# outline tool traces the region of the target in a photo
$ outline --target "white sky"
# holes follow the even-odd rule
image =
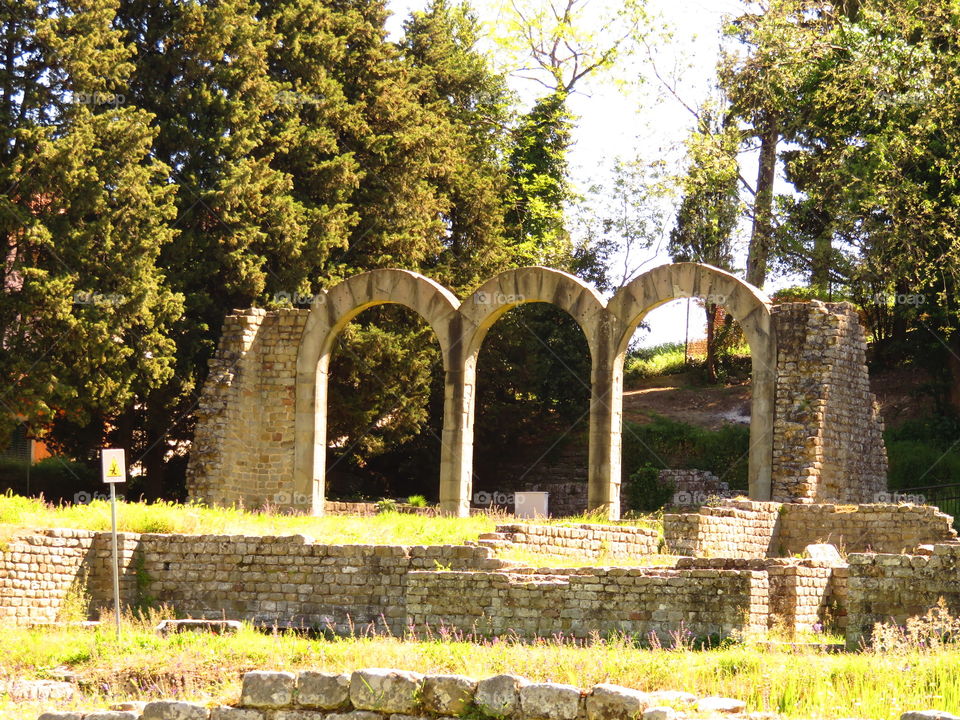
[[[570,159],[574,183],[582,193],[592,184],[604,180],[614,159],[639,157],[649,161],[664,157],[683,160],[682,145],[692,127],[693,118],[683,105],[665,92],[646,57],[637,57],[625,71],[647,79],[640,89],[628,89],[601,82],[586,87],[572,98],[570,108],[578,118]],[[647,9],[671,30],[672,39],[656,46],[654,60],[661,76],[668,77],[683,100],[693,106],[709,95],[719,51],[721,20],[724,15],[735,15],[744,8],[741,0],[648,0]],[[683,340],[686,332],[687,300],[679,300],[662,306],[649,315],[650,333],[639,329],[635,340],[644,346]],[[388,0],[394,14],[387,27],[394,36],[400,35],[402,20],[412,11],[424,8],[427,0]],[[506,0],[472,0],[471,4],[484,22],[493,24]],[[531,80],[513,79],[510,85],[528,102],[543,89]],[[662,250],[647,252],[637,259],[648,269],[669,262],[669,256]],[[703,337],[702,311],[694,305],[690,313],[690,338]],[[756,173],[756,158],[746,157],[742,160],[744,176],[752,182]],[[737,257],[740,264],[744,264],[745,250]]]

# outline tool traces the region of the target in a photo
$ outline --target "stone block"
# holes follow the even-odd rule
[[[45,712],[39,716],[38,720],[84,720],[84,714],[80,712]]]
[[[804,557],[821,562],[827,563],[830,567],[845,564],[838,550],[834,545],[825,543],[812,544],[807,545],[804,551]]]
[[[586,712],[588,720],[633,720],[641,715],[651,704],[648,694],[634,689],[610,684],[597,684],[586,697]]]
[[[741,700],[729,698],[711,696],[702,698],[696,702],[696,709],[698,712],[709,713],[725,713],[736,714],[741,713],[745,710],[746,703]]]
[[[210,720],[264,720],[265,716],[261,711],[254,709],[250,709],[225,706],[220,706],[211,710]]]
[[[344,710],[350,708],[350,693],[351,673],[330,673],[314,671],[303,671],[299,673],[297,684],[297,704],[304,707],[332,710]]]
[[[944,711],[934,710],[924,710],[922,711],[909,711],[905,712],[901,715],[900,720],[960,720],[957,716]]]
[[[99,711],[83,715],[84,720],[139,720],[140,717],[138,713],[130,711]]]
[[[495,717],[501,717],[515,714],[519,708],[519,690],[529,683],[526,679],[515,675],[507,674],[502,674],[479,681],[474,698],[475,703],[482,713]]]
[[[658,706],[656,707],[648,708],[643,713],[642,720],[676,720],[677,716],[677,712],[673,708],[666,706]]]
[[[354,707],[360,710],[369,710],[386,713],[413,714],[418,707],[419,695],[423,679],[421,674],[407,671],[375,668],[356,671],[351,675],[350,692],[350,699]]]
[[[244,674],[241,695],[241,706],[248,707],[273,708],[281,708],[292,704],[296,682],[296,675],[288,672],[254,671]]]
[[[425,711],[443,715],[458,716],[465,711],[473,700],[477,685],[476,680],[460,675],[435,675],[424,678],[422,698]]]
[[[528,720],[575,720],[579,713],[581,693],[580,689],[570,685],[554,683],[531,683],[520,688],[519,696],[522,715]]]
[[[210,713],[209,709],[201,705],[186,702],[172,701],[156,701],[147,703],[143,709],[142,720],[208,720]]]

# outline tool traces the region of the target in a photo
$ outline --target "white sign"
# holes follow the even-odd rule
[[[126,474],[125,453],[124,449],[102,449],[101,453],[102,457],[102,475],[104,483],[121,483],[126,481]]]

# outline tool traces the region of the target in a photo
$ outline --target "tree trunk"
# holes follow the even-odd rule
[[[960,332],[954,330],[950,343],[950,347],[951,351],[948,355],[948,362],[950,370],[951,379],[951,383],[949,396],[951,408],[960,415]]]
[[[830,263],[832,252],[832,238],[828,235],[824,234],[815,238],[811,271],[811,285],[816,291],[818,297],[830,299],[829,294],[831,290],[830,277]]]
[[[761,143],[759,160],[753,224],[747,260],[746,281],[759,288],[763,286],[767,271],[768,259],[772,242],[772,230],[773,196],[779,135],[776,114],[765,111],[762,122],[758,128]]]
[[[715,337],[716,305],[707,302],[705,306],[707,323],[706,354],[706,366],[708,381],[711,383],[717,383]]]

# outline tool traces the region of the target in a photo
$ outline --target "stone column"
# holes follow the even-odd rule
[[[464,358],[463,348],[458,339],[455,348],[443,349],[446,361],[444,399],[444,417],[441,441],[440,508],[443,514],[468,518],[472,493],[473,440],[473,426],[475,391],[476,356]]]
[[[623,356],[616,357],[615,343],[618,337],[613,316],[606,316],[590,330],[597,336],[590,339],[592,358],[588,473],[588,510],[606,507],[608,520],[620,520],[622,395],[623,375]]]

